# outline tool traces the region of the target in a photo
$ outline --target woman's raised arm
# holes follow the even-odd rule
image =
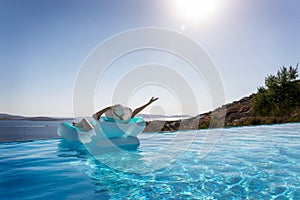
[[[149,101],[148,103],[144,104],[144,105],[139,107],[134,110],[131,116],[131,118],[135,117],[136,115],[149,105],[155,101],[159,99],[160,98],[156,98],[152,97]]]

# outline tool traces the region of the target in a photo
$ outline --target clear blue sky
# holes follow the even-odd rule
[[[300,0],[250,0],[246,1],[236,0],[216,0],[215,11],[195,19],[184,15],[179,7],[175,5],[175,0],[117,0],[98,1],[58,0],[0,0],[0,85],[1,98],[0,103],[0,112],[25,115],[72,116],[73,112],[72,98],[75,79],[80,66],[90,51],[98,44],[111,36],[123,31],[135,28],[150,27],[160,27],[180,31],[194,40],[204,47],[215,64],[223,80],[227,102],[237,100],[254,92],[259,85],[264,85],[264,76],[274,73],[282,66],[296,65],[300,60]],[[168,95],[163,95],[158,103],[161,106],[152,112],[159,112],[163,108],[165,114],[175,114],[179,112],[177,107],[172,104],[172,96],[168,100]],[[133,107],[142,103],[154,94],[146,90],[134,95],[130,101]],[[143,56],[138,54],[127,58],[126,64],[131,57],[134,64],[137,57],[141,60],[135,64],[143,64]],[[211,110],[209,103],[203,103],[200,107],[200,112]],[[95,105],[95,110],[109,103],[104,100]],[[150,53],[155,62],[159,62],[154,53]],[[95,97],[102,98],[96,91]],[[120,58],[119,65],[125,64]],[[140,96],[135,101],[134,96]]]

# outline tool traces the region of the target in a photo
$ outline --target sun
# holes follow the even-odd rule
[[[201,18],[204,18],[208,16],[216,10],[216,0],[176,0],[176,5],[179,11],[185,16],[192,19],[197,20]]]

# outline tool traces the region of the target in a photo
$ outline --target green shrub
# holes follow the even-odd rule
[[[265,78],[265,87],[259,87],[257,93],[253,99],[253,106],[255,116],[288,116],[292,110],[300,104],[300,89],[299,84],[296,80],[298,76],[298,63],[295,68],[291,66],[288,68],[283,66],[277,73],[276,75],[270,75]]]

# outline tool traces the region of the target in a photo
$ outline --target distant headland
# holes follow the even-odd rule
[[[73,118],[58,118],[42,116],[30,117],[18,115],[13,115],[4,113],[0,113],[0,120],[20,120],[37,121],[58,121],[69,120],[73,120]]]

